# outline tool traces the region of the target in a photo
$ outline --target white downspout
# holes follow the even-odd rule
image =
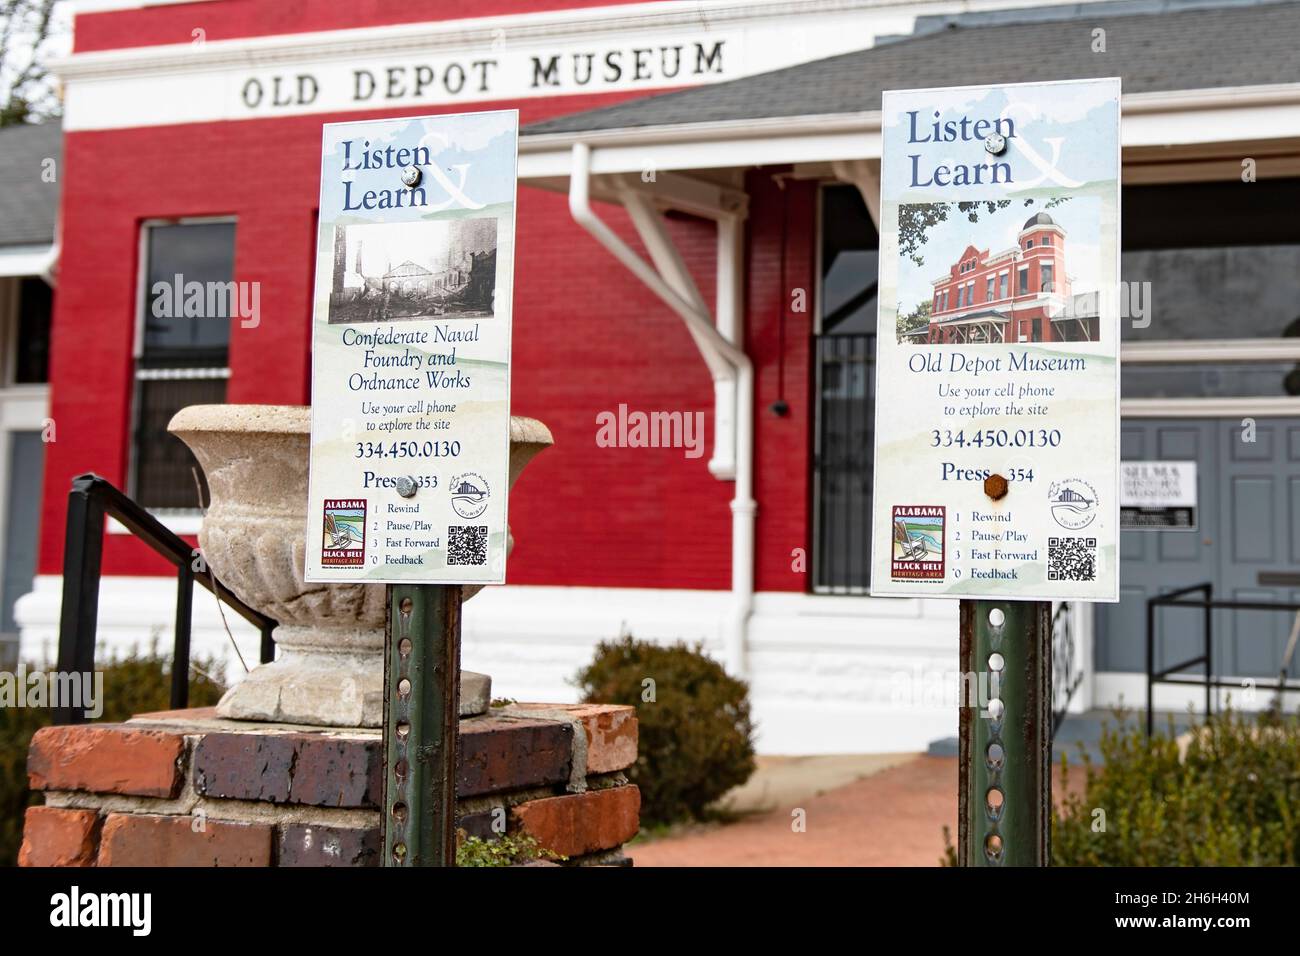
[[[659,269],[652,268],[596,215],[590,204],[590,148],[585,144],[575,143],[568,202],[572,218],[684,320],[714,378],[716,391],[734,373],[735,487],[730,507],[732,514],[732,611],[724,635],[725,659],[731,673],[744,678],[747,671],[747,627],[753,603],[754,525],[757,505],[752,496],[753,442],[753,369],[750,360],[738,343],[740,332],[736,270],[741,260],[740,226],[738,216],[719,219],[719,314],[729,335],[725,338],[710,320],[701,297],[645,199],[629,190],[619,192]],[[721,283],[724,252],[730,260],[727,285]],[[660,271],[671,277],[667,282]]]

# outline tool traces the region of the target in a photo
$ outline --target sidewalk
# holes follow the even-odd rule
[[[770,809],[736,823],[709,827],[632,845],[627,849],[636,866],[938,866],[944,850],[942,827],[947,824],[955,836],[957,812],[957,759],[939,756],[893,755],[870,758],[809,758],[764,766],[751,782],[728,802],[738,810],[766,796]],[[792,810],[803,808],[806,832],[794,832]],[[842,762],[847,759],[869,762],[856,769]],[[863,777],[847,783],[840,778],[845,775]],[[796,780],[809,780],[800,790]],[[818,794],[821,783],[831,786]]]

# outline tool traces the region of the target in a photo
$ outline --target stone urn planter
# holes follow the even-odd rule
[[[380,727],[382,722],[385,586],[372,584],[308,584],[303,580],[307,508],[310,407],[301,406],[237,405],[198,405],[180,410],[167,427],[194,452],[207,477],[210,499],[199,534],[201,551],[217,579],[242,600],[280,623],[272,634],[281,652],[276,661],[256,667],[221,699],[217,713],[226,718],[349,727]],[[533,419],[512,417],[509,474],[511,487],[527,463],[554,440],[545,425]],[[485,675],[462,672],[461,716],[485,712],[490,698],[490,679]],[[465,586],[463,598],[473,596],[482,586]]]

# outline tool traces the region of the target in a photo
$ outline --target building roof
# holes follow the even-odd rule
[[[1021,231],[1040,225],[1055,225],[1055,221],[1050,215],[1045,212],[1039,212],[1027,219]]]
[[[1004,322],[1009,320],[1008,314],[992,309],[987,309],[976,312],[957,315],[939,319],[936,324],[962,323],[974,320],[987,320]]]
[[[1098,9],[1084,9],[1076,19],[977,25],[950,24],[949,28],[880,44],[875,47],[749,77],[620,103],[527,125],[525,136],[745,120],[858,113],[879,110],[883,90],[1121,76],[1125,94],[1278,84],[1300,78],[1300,4],[1292,0],[1263,0],[1257,3],[1146,12],[1111,16]],[[1095,30],[1105,30],[1105,53],[1093,52]]]
[[[1099,294],[1095,291],[1090,292],[1076,293],[1071,296],[1062,309],[1052,316],[1052,321],[1059,321],[1071,319],[1095,318],[1099,317]]]
[[[22,124],[0,128],[0,247],[12,246],[50,245],[54,242],[62,169],[62,131],[59,122],[47,122],[40,124]],[[43,175],[45,159],[54,159],[54,182],[46,182]]]
[[[433,274],[430,270],[411,261],[407,260],[394,269],[387,273],[386,277],[400,277],[398,278],[428,276]]]

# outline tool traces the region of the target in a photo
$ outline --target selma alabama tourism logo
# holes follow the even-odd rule
[[[452,507],[459,516],[466,519],[475,519],[487,509],[490,489],[485,478],[474,472],[467,472],[453,477],[449,485]]]
[[[1049,490],[1049,499],[1052,515],[1058,525],[1069,530],[1079,530],[1091,524],[1097,515],[1098,497],[1093,487],[1087,482],[1081,479],[1067,479],[1051,483]]]
[[[323,567],[364,567],[365,549],[364,535],[367,503],[365,499],[324,499],[323,535],[321,561]]]
[[[893,539],[891,577],[895,580],[932,580],[943,581],[945,577],[945,524],[946,510],[945,506],[894,506],[892,510],[893,520]]]

